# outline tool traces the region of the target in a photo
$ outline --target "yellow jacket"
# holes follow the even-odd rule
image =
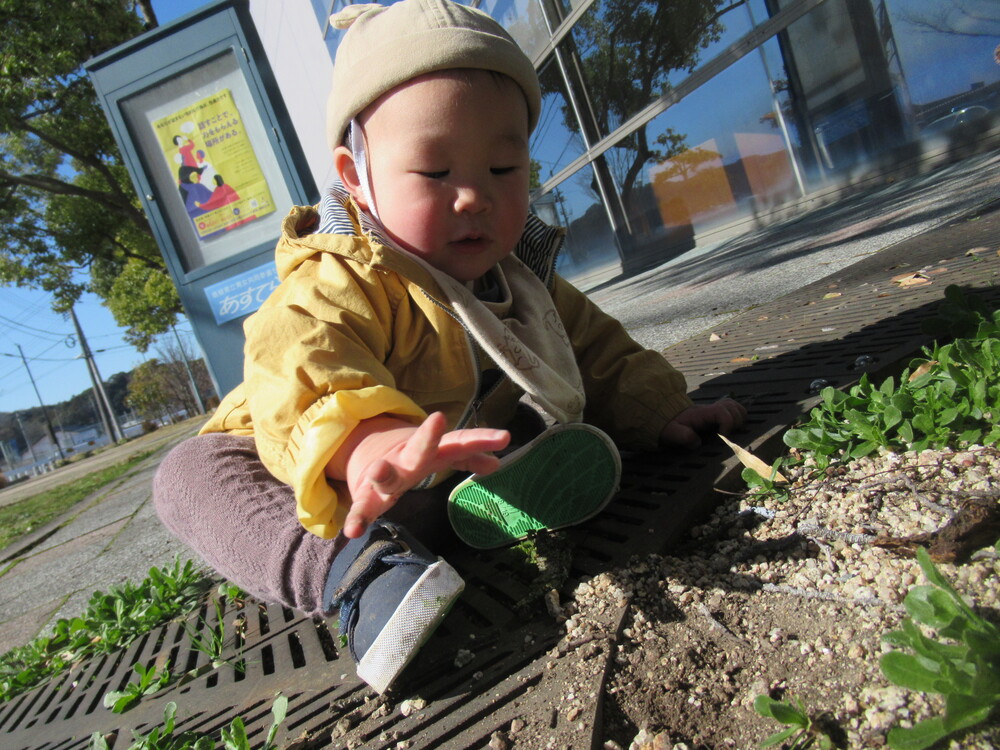
[[[227,395],[202,431],[253,436],[262,461],[276,478],[294,488],[299,519],[308,531],[330,539],[341,529],[350,502],[345,484],[328,480],[323,469],[358,422],[386,413],[418,424],[432,411],[443,411],[452,429],[464,426],[506,426],[522,392],[505,377],[481,402],[476,399],[480,382],[479,356],[463,326],[449,312],[440,289],[428,272],[404,253],[379,244],[360,230],[354,210],[350,214],[355,230],[352,234],[314,233],[320,222],[314,207],[295,207],[284,220],[275,258],[281,282],[261,308],[246,320],[244,382]],[[546,281],[579,363],[587,400],[584,419],[608,432],[623,448],[655,450],[662,427],[692,402],[686,396],[684,379],[660,354],[639,347],[616,320],[606,315],[584,295],[552,271],[562,235],[531,216],[530,221],[558,238],[549,251],[518,254]]]

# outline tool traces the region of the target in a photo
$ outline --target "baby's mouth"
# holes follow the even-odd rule
[[[470,234],[455,240],[451,244],[460,252],[466,252],[471,253],[480,252],[488,246],[488,238],[480,234]]]

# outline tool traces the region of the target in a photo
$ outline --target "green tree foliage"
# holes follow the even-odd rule
[[[134,370],[130,384],[127,399],[128,406],[144,418],[156,418],[168,411],[170,396],[164,386],[163,370],[164,365],[155,359],[144,362]]]
[[[92,87],[81,65],[87,60],[136,36],[156,22],[146,2],[131,0],[71,0],[59,4],[57,11],[33,0],[0,0],[0,138],[0,282],[44,289],[54,295],[54,308],[65,312],[88,286],[102,298],[120,324],[128,328],[130,341],[144,351],[155,334],[164,332],[180,311],[180,304]]]

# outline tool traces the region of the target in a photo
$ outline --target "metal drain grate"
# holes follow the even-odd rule
[[[140,639],[124,652],[95,659],[0,707],[0,745],[9,750],[86,748],[91,732],[112,733],[108,743],[117,750],[129,746],[132,730],[143,733],[162,723],[163,706],[169,699],[178,702],[178,728],[217,736],[235,715],[242,716],[255,747],[259,747],[270,724],[270,704],[279,690],[291,703],[282,735],[287,743],[299,737],[299,747],[356,746],[372,747],[487,747],[492,733],[516,717],[542,710],[540,683],[561,678],[560,668],[546,669],[544,655],[560,640],[560,628],[537,606],[524,614],[517,605],[531,594],[532,576],[508,554],[466,553],[450,559],[467,580],[466,593],[405,675],[397,693],[422,696],[427,704],[406,716],[360,684],[329,623],[310,620],[278,606],[256,605],[225,611],[226,633],[234,633],[237,617],[243,621],[242,636],[229,648],[241,670],[230,665],[212,669],[189,635],[214,624],[215,612],[205,607],[185,624],[171,623]],[[671,348],[668,356],[688,373],[696,401],[707,402],[729,393],[750,403],[750,418],[739,440],[765,455],[782,431],[817,399],[808,386],[819,377],[843,387],[861,376],[854,362],[862,354],[875,358],[875,370],[888,370],[928,341],[919,329],[948,283],[981,289],[993,304],[1000,304],[1000,291],[989,287],[1000,271],[997,255],[953,258],[939,264],[935,241],[954,248],[992,228],[1000,237],[1000,212],[970,228],[958,223],[929,237],[918,237],[719,327],[720,339],[695,338]],[[714,442],[697,453],[670,456],[626,455],[621,494],[605,513],[568,533],[573,552],[572,577],[590,576],[626,562],[633,555],[666,550],[712,505],[711,488],[738,477],[727,449]],[[174,671],[207,671],[195,680],[173,686],[119,717],[103,709],[103,696],[130,681],[133,663],[161,664],[169,658]],[[903,290],[888,282],[904,262],[914,270],[935,263],[932,284]],[[593,701],[588,726],[599,725],[599,701]],[[599,696],[601,674],[587,691]],[[834,283],[842,296],[825,298]],[[456,662],[459,650],[467,652],[467,660]],[[608,612],[611,622],[622,613]]]

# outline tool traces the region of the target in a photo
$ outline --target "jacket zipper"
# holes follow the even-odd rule
[[[467,404],[460,419],[454,429],[463,429],[472,421],[474,426],[478,427],[478,413],[487,398],[494,393],[507,376],[501,368],[502,375],[486,394],[478,395],[482,385],[481,362],[473,336],[469,328],[453,310],[438,300],[425,290],[421,288],[421,292],[435,305],[439,307],[457,322],[463,329],[473,362],[475,379],[474,396]],[[435,474],[418,484],[414,489],[423,489],[433,481]]]

